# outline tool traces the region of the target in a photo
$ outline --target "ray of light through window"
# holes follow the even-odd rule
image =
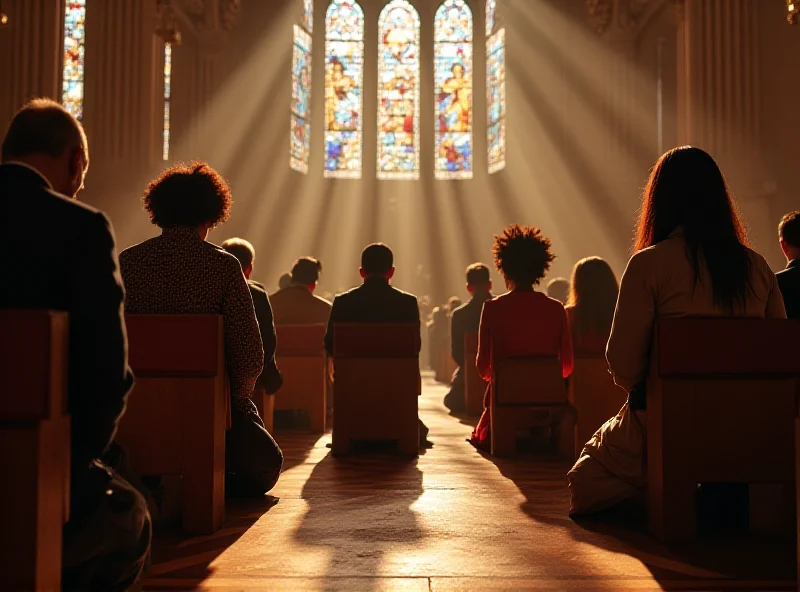
[[[436,132],[435,149],[435,176],[439,179],[464,179],[473,177],[472,94],[473,19],[471,11],[463,0],[445,0],[437,10],[434,23],[434,72],[436,104],[435,109]]]
[[[500,29],[487,40],[487,132],[488,172],[492,174],[506,167],[506,85],[505,62],[505,29]]]
[[[62,105],[78,119],[81,120],[83,116],[84,89],[85,49],[85,32],[86,0],[68,0],[66,3],[64,25],[64,53],[62,77]]]
[[[420,25],[418,13],[406,0],[393,0],[382,9],[379,19],[378,76],[378,107],[377,178],[382,179],[417,179],[419,175],[420,160],[419,149],[419,47]]]
[[[362,171],[363,90],[364,34],[364,22],[363,11],[358,3],[350,0],[332,0],[326,14],[325,110],[325,177],[338,178],[360,178]]]

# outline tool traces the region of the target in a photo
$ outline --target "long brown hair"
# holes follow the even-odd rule
[[[599,257],[588,257],[577,262],[573,269],[570,284],[570,289],[567,306],[574,307],[575,313],[575,321],[572,327],[573,335],[595,335],[599,337],[607,338],[610,334],[619,288],[616,276],[607,262]]]
[[[676,229],[681,228],[686,243],[687,255],[694,271],[695,284],[703,280],[703,270],[707,271],[711,281],[715,305],[730,314],[737,303],[743,305],[750,290],[750,260],[747,250],[748,245],[745,228],[721,171],[711,156],[699,148],[684,146],[670,150],[660,157],[653,168],[643,198],[635,245],[635,252],[662,242]]]

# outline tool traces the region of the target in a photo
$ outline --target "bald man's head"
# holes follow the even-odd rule
[[[75,197],[82,187],[84,174],[89,162],[88,145],[84,131],[79,121],[61,105],[50,99],[32,99],[12,119],[2,145],[2,163],[17,161],[34,167],[46,177],[55,190],[70,197]]]

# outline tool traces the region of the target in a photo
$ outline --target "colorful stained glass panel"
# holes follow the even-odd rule
[[[505,29],[501,29],[487,40],[487,114],[488,170],[490,174],[498,171],[504,168],[506,164],[506,85],[505,60]]]
[[[314,0],[304,0],[304,24],[306,28],[309,32],[313,32],[313,8]]]
[[[84,87],[85,35],[86,0],[67,0],[65,12],[64,55],[62,81],[62,102],[65,108],[80,120],[83,115]]]
[[[487,0],[486,5],[486,37],[490,36],[494,30],[496,19],[496,0]]]
[[[363,39],[364,25],[363,12],[358,3],[347,0],[333,0],[328,8],[326,16],[325,112],[325,177],[340,178],[360,178],[362,169],[362,134],[363,76],[364,46]]]
[[[405,0],[393,0],[382,11],[379,20],[378,75],[378,115],[377,178],[382,179],[417,179],[419,174],[419,16],[415,9]]]
[[[163,129],[163,138],[162,157],[165,162],[169,159],[170,147],[170,113],[171,89],[172,44],[166,43],[164,49],[164,68],[163,72],[164,84],[164,106]]]
[[[294,42],[292,62],[292,85],[290,147],[290,164],[291,168],[303,174],[307,173],[310,151],[310,130],[311,72],[311,55],[312,41],[310,35],[299,26],[294,25]]]
[[[472,97],[473,86],[472,80],[472,13],[462,0],[445,0],[436,13],[434,27],[434,70],[436,105],[435,109],[436,129],[435,160],[435,176],[439,179],[458,179],[471,178],[473,174]]]

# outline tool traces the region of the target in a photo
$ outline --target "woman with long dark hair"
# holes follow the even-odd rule
[[[573,269],[567,303],[565,307],[570,325],[575,355],[604,355],[612,324],[618,293],[618,283],[613,271],[607,262],[599,257],[588,257],[577,262]]]
[[[664,154],[655,165],[644,193],[634,253],[623,275],[606,356],[615,382],[629,393],[628,400],[616,417],[606,422],[585,446],[578,461],[569,473],[571,500],[570,513],[574,515],[602,510],[634,496],[646,486],[644,448],[646,417],[644,383],[647,372],[654,325],[659,318],[695,316],[786,318],[783,301],[774,274],[764,259],[749,248],[743,223],[721,172],[712,157],[697,147],[678,147]]]

